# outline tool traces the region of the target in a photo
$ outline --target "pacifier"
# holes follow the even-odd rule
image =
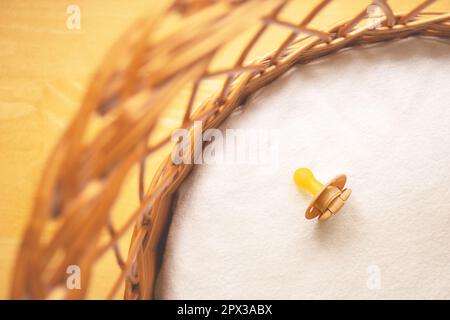
[[[325,185],[318,181],[313,174],[308,168],[298,168],[294,174],[294,181],[299,188],[307,191],[314,196],[314,197],[305,212],[305,217],[308,219],[313,219],[317,217],[321,221],[326,221],[333,215],[337,214],[351,194],[351,189],[344,188],[347,179],[345,175],[338,175],[327,184]]]

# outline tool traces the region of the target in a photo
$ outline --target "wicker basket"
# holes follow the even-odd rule
[[[353,17],[319,28],[313,22],[320,14],[326,22],[326,12],[335,1],[325,0],[315,3],[303,14],[289,10],[290,1],[271,0],[259,1],[158,1],[149,15],[135,23],[115,44],[99,68],[87,91],[79,111],[50,156],[38,189],[33,211],[17,259],[11,297],[39,299],[55,297],[73,299],[86,298],[96,281],[104,282],[108,289],[107,298],[116,298],[125,285],[125,299],[152,299],[166,232],[170,221],[171,205],[176,191],[194,165],[175,165],[167,155],[175,145],[171,140],[171,130],[161,130],[161,121],[166,113],[179,114],[179,122],[171,128],[184,127],[192,131],[193,121],[203,121],[203,130],[216,127],[251,94],[283,74],[296,64],[306,63],[344,48],[411,36],[450,37],[450,12],[430,12],[430,5],[441,1],[427,0],[403,12],[395,12],[386,0],[378,0],[361,4],[360,11]],[[113,254],[117,262],[118,278],[106,279],[96,275],[95,269],[101,258]],[[78,265],[81,271],[81,290],[68,290],[66,286],[68,265]],[[268,43],[258,49],[264,52],[262,58],[257,48],[273,27],[287,34],[278,44]],[[376,28],[372,25],[368,7],[375,4],[383,13]],[[130,191],[137,191],[136,207],[125,205],[117,207],[118,198],[132,196]],[[204,85],[217,86],[216,94],[208,98],[201,92]],[[230,43],[241,48],[231,54],[228,50]],[[286,12],[301,18],[292,22]],[[217,68],[217,60],[226,62]],[[128,248],[127,258],[121,255]],[[120,218],[113,216],[119,210]]]

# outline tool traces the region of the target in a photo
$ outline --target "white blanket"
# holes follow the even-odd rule
[[[221,128],[273,129],[272,138],[278,133],[283,140],[273,139],[267,147],[274,157],[270,168],[253,165],[198,165],[181,188],[168,239],[162,271],[158,280],[157,297],[175,299],[210,299],[385,298],[450,298],[450,42],[415,38],[369,47],[345,51],[296,68],[252,97],[240,113],[232,116]],[[344,172],[353,193],[340,214],[323,223],[304,219],[304,212],[311,198],[297,189],[291,177],[297,167],[309,167],[323,183]]]

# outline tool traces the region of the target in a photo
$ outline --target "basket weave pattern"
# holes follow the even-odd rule
[[[277,0],[253,1],[160,1],[147,17],[136,22],[115,44],[101,65],[88,89],[79,111],[50,156],[38,190],[31,218],[17,259],[11,297],[41,299],[49,297],[57,288],[64,288],[67,265],[77,264],[83,272],[81,290],[64,290],[64,298],[77,299],[86,297],[91,279],[91,270],[102,255],[113,250],[120,270],[119,278],[113,280],[108,298],[114,298],[125,280],[125,299],[153,299],[155,279],[158,269],[159,248],[170,218],[171,204],[174,193],[194,166],[189,164],[175,165],[169,156],[161,163],[149,185],[145,185],[146,159],[172,142],[170,133],[155,142],[149,143],[154,136],[161,114],[172,99],[188,82],[191,86],[190,99],[183,108],[184,112],[179,127],[192,130],[193,121],[203,121],[203,130],[216,127],[251,94],[283,74],[296,64],[305,63],[347,47],[416,35],[450,38],[450,12],[428,12],[427,8],[436,1],[427,0],[406,12],[394,12],[386,0],[377,0],[362,5],[360,13],[354,17],[322,29],[308,27],[312,20],[334,0],[323,0],[297,24],[282,20],[279,16],[290,2]],[[119,226],[113,225],[110,215],[112,206],[121,192],[125,177],[135,164],[139,164],[139,180],[140,206],[127,214],[127,221]],[[231,68],[211,71],[211,63],[220,50],[242,31],[256,25],[260,27],[245,45]],[[247,61],[249,53],[272,25],[288,29],[291,33],[283,42],[264,57]],[[225,76],[223,83],[216,94],[196,107],[200,84],[211,77]],[[367,7],[376,4],[383,12],[380,27],[373,29],[364,23],[367,19]],[[123,258],[117,243],[130,228],[134,229],[127,257]],[[174,28],[159,36],[154,33],[171,17],[176,16],[179,22]],[[89,125],[98,122],[102,124],[97,131],[89,134]],[[50,223],[55,230],[49,240],[44,237]],[[100,242],[100,233],[105,230],[109,233],[109,241]]]

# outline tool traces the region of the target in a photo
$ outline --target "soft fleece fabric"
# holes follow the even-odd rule
[[[267,142],[267,149],[278,153],[278,163],[272,168],[250,165],[199,165],[182,186],[168,238],[162,271],[158,280],[157,297],[173,299],[214,299],[393,298],[450,298],[450,42],[415,38],[370,47],[349,50],[294,69],[282,78],[257,93],[238,114],[232,116],[221,128],[273,129],[284,139]],[[303,166],[311,168],[319,180],[326,182],[338,173],[346,173],[354,194],[339,215],[324,223],[306,220],[303,215],[310,198],[295,188],[292,178],[295,169]]]

